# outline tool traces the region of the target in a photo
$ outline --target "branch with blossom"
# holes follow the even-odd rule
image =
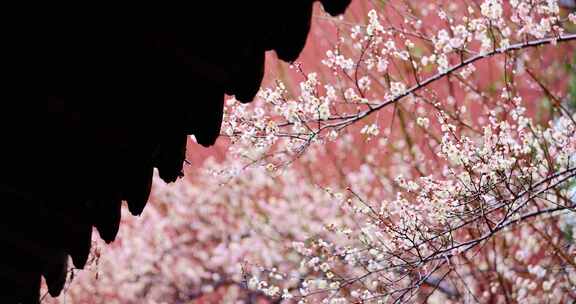
[[[228,102],[229,107],[224,125],[224,135],[229,136],[234,143],[244,143],[251,147],[256,146],[269,157],[274,154],[289,155],[288,160],[299,155],[312,143],[332,140],[349,126],[366,121],[375,113],[381,112],[400,101],[409,102],[421,98],[432,104],[438,103],[437,96],[427,96],[434,83],[465,86],[464,90],[471,90],[481,94],[481,89],[469,86],[477,79],[468,80],[476,70],[476,63],[489,60],[512,62],[519,66],[511,68],[513,73],[524,73],[522,65],[527,61],[528,49],[576,40],[576,34],[567,33],[563,25],[573,23],[576,18],[574,12],[564,18],[560,16],[560,9],[556,1],[532,3],[528,1],[511,1],[507,14],[501,1],[485,1],[476,12],[473,5],[453,8],[455,16],[464,15],[460,20],[450,16],[443,10],[439,10],[437,21],[446,22],[447,26],[430,33],[421,29],[423,20],[410,13],[397,27],[386,17],[391,26],[384,28],[376,10],[370,10],[368,25],[352,27],[349,41],[342,37],[322,62],[330,69],[334,77],[326,77],[325,81],[320,80],[317,71],[306,75],[298,63],[294,67],[305,80],[299,84],[299,93],[292,97],[284,83],[278,81],[276,87],[262,90],[259,96],[263,101],[251,112],[231,98]],[[379,136],[381,125],[366,123],[360,132],[366,136]],[[346,46],[357,55],[356,59],[344,55]],[[403,41],[403,46],[398,46],[399,41]]]

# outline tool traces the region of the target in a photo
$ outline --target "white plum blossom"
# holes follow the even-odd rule
[[[481,5],[481,11],[482,15],[489,18],[493,20],[497,20],[502,16],[503,12],[503,8],[501,0],[485,0]]]

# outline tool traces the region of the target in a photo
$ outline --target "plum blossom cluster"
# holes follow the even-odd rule
[[[300,303],[316,303],[309,296],[323,290],[325,303],[371,303],[410,302],[434,296],[442,301],[464,302],[474,298],[480,302],[505,302],[508,297],[518,302],[539,303],[543,299],[560,304],[576,296],[572,293],[576,271],[573,267],[576,247],[571,238],[559,239],[553,235],[574,227],[572,222],[558,225],[558,215],[571,219],[575,204],[570,193],[576,170],[576,124],[570,118],[561,117],[549,128],[544,129],[533,124],[530,118],[517,113],[513,119],[488,119],[482,135],[472,138],[457,134],[455,126],[446,123],[445,117],[438,115],[443,135],[438,156],[445,160],[443,172],[410,179],[398,175],[394,180],[398,190],[393,198],[365,196],[361,190],[350,190],[347,212],[356,219],[354,225],[334,224],[329,229],[336,235],[344,235],[357,244],[319,239],[308,246],[297,244],[297,249],[316,276],[299,289]],[[523,113],[525,109],[516,102],[511,112]],[[546,251],[551,245],[556,250]],[[480,265],[482,272],[475,270]]]
[[[129,218],[123,223],[119,243],[112,246],[98,246],[100,253],[93,273],[83,272],[71,282],[72,288],[64,293],[67,299],[74,302],[91,302],[93,298],[106,303],[142,303],[143,298],[148,303],[173,303],[205,300],[209,303],[255,299],[272,300],[279,298],[290,299],[294,289],[305,275],[300,272],[301,260],[293,244],[304,244],[307,240],[326,234],[324,220],[351,222],[343,218],[340,206],[333,203],[333,196],[294,168],[276,174],[264,166],[242,170],[237,161],[232,159],[223,163],[207,160],[194,179],[169,186],[155,178],[154,203],[139,220]],[[281,285],[274,285],[268,282],[286,281]]]
[[[475,5],[464,2],[446,4],[442,1],[412,5],[397,1],[368,11],[366,24],[351,25],[347,23],[338,25],[340,35],[335,45],[326,51],[326,57],[321,62],[329,71],[306,73],[301,65],[296,63],[293,68],[302,80],[298,83],[295,79],[277,80],[276,85],[262,90],[259,95],[258,105],[253,112],[245,110],[251,106],[243,106],[231,99],[226,117],[224,133],[231,138],[233,142],[246,144],[250,147],[257,146],[263,154],[298,155],[311,144],[322,143],[332,140],[357,121],[368,124],[362,129],[364,134],[385,134],[380,131],[381,125],[369,121],[372,114],[384,112],[399,101],[420,94],[451,77],[458,77],[460,84],[473,84],[476,79],[469,79],[472,74],[485,73],[477,70],[478,61],[501,61],[501,56],[515,58],[505,63],[514,65],[511,72],[521,74],[531,54],[528,49],[543,45],[574,40],[574,13],[563,9],[556,0],[544,1],[520,0],[513,1],[487,0]],[[406,15],[398,16],[398,11],[406,10]],[[519,50],[526,50],[522,56],[517,55]]]

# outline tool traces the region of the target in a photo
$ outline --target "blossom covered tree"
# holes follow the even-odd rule
[[[331,20],[318,12],[316,34],[326,39],[315,47],[325,54],[321,60],[312,55],[288,67],[280,66],[254,103],[247,106],[229,98],[226,107],[221,148],[225,155],[194,164],[189,178],[170,186],[157,181],[152,205],[140,219],[125,219],[119,239],[111,249],[97,246],[92,255],[92,271],[76,275],[73,269],[63,300],[82,303],[375,303],[566,303],[576,300],[576,216],[575,212],[576,138],[576,15],[570,1],[551,0],[358,1],[346,17]]]

